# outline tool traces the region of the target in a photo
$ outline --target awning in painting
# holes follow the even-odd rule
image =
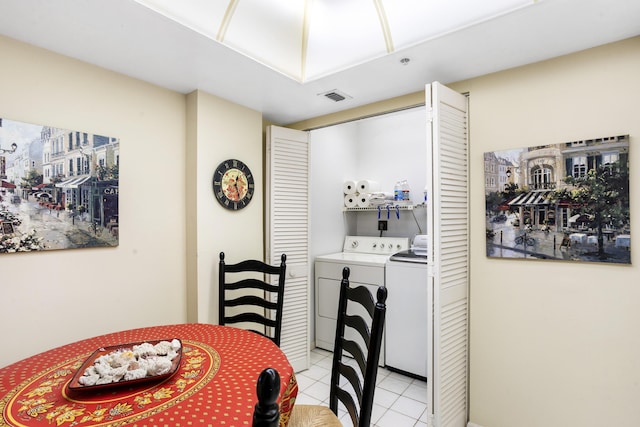
[[[77,188],[82,184],[89,180],[92,176],[85,176],[81,177],[78,177],[74,178],[55,184],[56,187],[61,188]]]
[[[553,192],[549,190],[536,190],[520,194],[515,198],[507,203],[512,207],[527,206],[531,206],[550,205],[551,203],[547,197]]]

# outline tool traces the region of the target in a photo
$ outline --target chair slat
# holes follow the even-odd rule
[[[234,307],[244,305],[254,305],[271,310],[277,309],[277,303],[273,302],[267,301],[263,298],[255,296],[245,296],[227,300],[224,303],[225,307]]]
[[[247,323],[251,322],[255,323],[259,323],[269,327],[273,327],[277,326],[276,321],[267,318],[263,316],[256,313],[243,313],[238,315],[230,316],[225,316],[224,320],[225,324],[238,323]]]

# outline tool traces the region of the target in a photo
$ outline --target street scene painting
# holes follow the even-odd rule
[[[522,258],[534,260],[553,260],[631,264],[631,236],[629,188],[629,135],[612,136],[484,153],[485,189],[486,257],[501,258]]]
[[[11,253],[98,247],[115,247],[119,242],[118,194],[119,138],[80,131],[27,123],[0,118],[0,255]]]

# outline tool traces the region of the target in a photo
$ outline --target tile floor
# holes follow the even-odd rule
[[[390,371],[384,368],[379,368],[372,417],[372,426],[379,427],[427,427],[427,383],[423,381],[414,379]],[[299,391],[296,403],[307,404],[320,404],[329,406],[329,391],[332,357],[331,352],[316,348],[311,351],[311,366],[308,370],[297,373],[296,376],[299,387]],[[352,427],[349,415],[344,411],[339,411],[341,421],[345,427]]]

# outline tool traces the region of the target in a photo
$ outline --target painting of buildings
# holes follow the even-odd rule
[[[487,257],[520,258],[630,264],[629,165],[629,135],[621,135],[484,153],[485,188],[486,244]]]
[[[49,250],[117,246],[119,241],[118,193],[119,139],[80,131],[26,123],[0,118],[0,254]]]

